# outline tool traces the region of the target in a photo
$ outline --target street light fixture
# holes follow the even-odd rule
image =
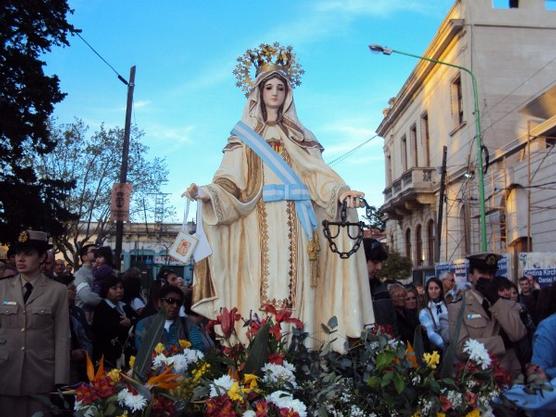
[[[485,205],[484,182],[483,166],[482,147],[482,138],[480,122],[478,91],[477,81],[475,76],[471,70],[465,67],[431,58],[388,48],[377,44],[369,45],[370,52],[381,53],[385,55],[397,54],[412,57],[417,59],[448,66],[461,70],[470,75],[472,81],[472,85],[474,101],[474,114],[477,145],[476,143],[477,153],[477,166],[476,170],[478,177],[478,181],[480,209],[480,227],[481,243],[480,247],[482,252],[487,252],[487,246],[486,221]]]

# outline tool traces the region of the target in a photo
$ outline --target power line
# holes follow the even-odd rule
[[[329,166],[331,166],[339,162],[340,162],[348,157],[354,152],[377,137],[378,137],[378,134],[375,134],[375,135],[368,139],[364,141],[350,150],[341,155],[328,163]]]
[[[93,46],[78,33],[75,34],[94,52],[115,74],[116,74],[118,79],[126,85],[128,85],[128,81],[122,76],[118,73],[116,69],[101,55]]]

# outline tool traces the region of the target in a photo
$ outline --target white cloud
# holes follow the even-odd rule
[[[150,106],[151,102],[150,100],[138,100],[133,102],[133,107],[135,110],[142,109],[148,106]]]
[[[145,131],[146,135],[150,140],[150,142],[170,142],[177,145],[189,144],[193,143],[191,135],[195,128],[193,125],[181,126],[175,126],[171,127],[158,124],[147,124],[140,127]]]

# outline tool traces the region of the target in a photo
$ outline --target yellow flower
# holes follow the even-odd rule
[[[123,410],[125,411],[120,415],[116,417],[128,417],[128,412],[127,410]]]
[[[423,355],[423,359],[429,368],[433,369],[437,369],[436,368],[440,361],[440,356],[438,352],[436,351],[431,352],[433,353],[424,353]]]
[[[243,402],[242,391],[237,381],[234,381],[231,387],[228,391],[227,393],[229,398],[233,401],[238,401]]]
[[[421,411],[417,411],[410,417],[422,417],[422,416],[420,412]]]
[[[201,378],[210,368],[210,364],[206,363],[203,363],[192,371],[193,378],[193,382],[198,382]]]
[[[443,412],[437,412],[436,415],[436,417],[446,417],[446,414]]]
[[[164,344],[163,344],[159,342],[155,347],[155,349],[154,349],[157,354],[159,354],[163,352],[165,348]]]
[[[179,339],[179,344],[183,350],[184,349],[191,347],[192,344],[187,340],[185,339]]]
[[[115,383],[119,382],[120,378],[120,369],[114,368],[107,373],[108,377]]]
[[[131,357],[130,355],[129,362],[129,367],[132,368],[134,367],[135,363],[136,357],[132,355]]]
[[[258,378],[255,374],[244,374],[244,378],[245,390],[247,392],[254,390],[258,387],[258,383],[257,382]]]
[[[476,409],[474,409],[468,413],[467,414],[465,417],[480,417],[480,411],[477,407]]]

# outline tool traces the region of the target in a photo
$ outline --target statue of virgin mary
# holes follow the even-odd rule
[[[186,193],[188,197],[202,201],[202,226],[213,253],[195,266],[193,292],[193,311],[214,320],[221,309],[237,307],[244,318],[258,312],[261,306],[267,304],[292,310],[292,315],[302,320],[309,335],[308,347],[316,348],[329,340],[321,325],[334,316],[339,320],[332,348],[340,353],[345,351],[347,339],[359,337],[364,326],[374,322],[365,258],[361,250],[345,260],[329,250],[322,228],[322,220],[336,221],[339,216],[340,202],[347,201],[351,221],[357,220],[358,198],[364,194],[352,190],[322,159],[323,148],[312,133],[302,125],[297,116],[293,96],[293,87],[299,83],[299,67],[290,48],[262,44],[259,50],[249,50],[246,55],[256,68],[256,78],[253,82],[246,76],[248,95],[241,120],[234,128],[223,150],[222,161],[211,183],[200,187],[192,183]],[[343,229],[337,239],[339,247],[349,248],[353,243]]]

